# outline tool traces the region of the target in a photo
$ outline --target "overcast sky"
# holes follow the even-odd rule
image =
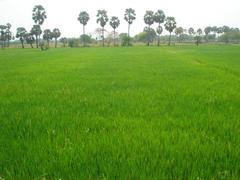
[[[17,27],[23,26],[29,31],[33,24],[32,17],[32,10],[34,6],[39,4],[43,5],[47,13],[47,18],[42,29],[48,28],[52,29],[56,27],[60,29],[62,33],[62,36],[73,37],[79,37],[82,32],[82,27],[77,20],[77,17],[80,11],[87,11],[90,15],[90,20],[86,28],[86,32],[90,33],[100,26],[96,24],[96,11],[99,9],[106,9],[108,13],[108,16],[119,16],[121,23],[118,32],[127,32],[127,24],[123,18],[125,8],[133,7],[136,10],[137,18],[134,22],[131,28],[131,35],[134,35],[139,32],[142,31],[145,25],[143,21],[143,16],[146,10],[151,10],[155,11],[161,9],[165,12],[166,16],[175,16],[178,26],[181,26],[187,29],[191,26],[195,28],[203,28],[209,25],[214,26],[212,25],[220,26],[227,25],[233,27],[240,27],[240,0],[203,0],[199,1],[189,0],[131,0],[73,0],[0,0],[0,24],[11,23],[14,33]],[[106,29],[111,31],[111,27],[107,24]]]

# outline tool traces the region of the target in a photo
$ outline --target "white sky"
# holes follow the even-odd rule
[[[80,11],[87,11],[90,15],[90,20],[86,28],[86,32],[90,33],[100,26],[96,24],[96,13],[98,9],[106,9],[109,17],[112,16],[119,16],[121,23],[118,32],[127,32],[127,23],[123,20],[124,10],[130,7],[136,9],[137,18],[131,27],[131,35],[135,35],[137,33],[142,31],[145,26],[143,19],[143,16],[146,10],[151,10],[156,11],[157,9],[161,9],[165,12],[166,16],[175,16],[178,25],[188,29],[189,27],[200,28],[204,28],[205,26],[212,25],[221,26],[226,25],[240,28],[240,0],[203,0],[199,1],[189,0],[145,0],[147,1],[139,0],[122,0],[118,1],[114,0],[0,0],[0,24],[12,23],[12,29],[15,33],[16,28],[23,26],[29,31],[33,25],[32,16],[32,10],[35,5],[42,4],[46,10],[48,16],[43,25],[42,29],[48,28],[52,29],[56,27],[60,29],[62,33],[62,36],[73,37],[79,37],[82,32],[82,27],[77,20],[78,15]],[[106,27],[107,31],[111,31],[109,24]]]

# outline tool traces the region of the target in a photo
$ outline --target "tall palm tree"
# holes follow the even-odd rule
[[[102,28],[102,38],[103,48],[104,46],[104,28],[109,19],[108,20],[107,11],[105,10],[98,10],[97,15],[97,23],[100,23],[100,25]]]
[[[20,42],[21,40],[22,48],[24,48],[24,41],[26,37],[27,33],[26,29],[24,27],[21,27],[17,28],[16,38],[19,38]]]
[[[41,26],[44,22],[47,17],[46,14],[46,12],[43,6],[41,5],[37,5],[35,6],[34,7],[32,13],[32,18],[35,23],[35,25]],[[38,36],[36,36],[36,39],[37,47],[38,49],[39,41]]]
[[[61,33],[59,29],[58,28],[54,28],[52,32],[52,38],[56,39],[55,40],[55,48],[57,48],[57,40],[61,35]]]
[[[33,25],[33,26],[31,30],[31,34],[34,35],[35,35],[36,42],[36,46],[38,49],[39,45],[39,41],[38,41],[40,36],[42,33],[42,31],[40,25]]]
[[[124,19],[127,21],[128,25],[128,47],[130,43],[130,41],[129,43],[130,37],[130,26],[136,18],[136,14],[134,9],[130,8],[129,8],[125,10]]]
[[[167,17],[166,20],[165,26],[164,24],[166,30],[170,33],[169,40],[169,45],[168,43],[169,47],[171,43],[171,34],[176,27],[177,24],[174,17]]]
[[[148,26],[148,30],[149,28],[148,33],[148,39],[147,37],[148,41],[147,44],[149,47],[150,43],[150,27],[154,22],[154,12],[152,11],[146,11],[145,15],[144,16],[144,21]]]
[[[165,15],[163,11],[162,10],[158,10],[154,15],[154,19],[156,23],[158,23],[157,31],[158,35],[158,46],[160,46],[160,35],[161,35],[163,30],[161,26],[161,25],[165,20]],[[158,33],[159,32],[161,33]]]
[[[116,29],[116,27],[117,29],[120,24],[120,19],[119,21],[118,17],[114,16],[112,18],[111,16],[110,22],[110,26],[113,28],[114,32],[114,47],[115,45],[115,41]]]
[[[33,44],[35,41],[34,35],[30,33],[27,33],[26,36],[26,40],[27,44],[30,44],[31,48],[33,48]]]
[[[90,19],[89,14],[85,11],[82,12],[81,11],[78,17],[78,21],[83,25],[83,44],[85,47],[85,25],[87,25],[87,24]]]
[[[160,35],[162,34],[163,30],[162,26],[159,25],[156,30],[156,31],[158,35],[158,46],[160,46]]]
[[[47,29],[45,31],[44,29],[43,38],[43,39],[47,41],[47,44],[49,48],[49,42],[52,38],[52,34],[51,30]]]

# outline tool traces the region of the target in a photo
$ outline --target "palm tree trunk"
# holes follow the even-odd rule
[[[172,45],[171,44],[171,33],[170,31],[169,42],[168,46]]]
[[[147,46],[151,45],[150,44],[150,26],[149,24],[148,31],[148,39]]]
[[[57,48],[57,38],[55,38],[55,48]]]
[[[114,47],[115,45],[115,28],[114,30]]]
[[[83,24],[83,45],[85,48],[85,26]]]
[[[128,47],[130,44],[130,24],[128,24]]]
[[[23,39],[22,41],[21,39],[22,49],[24,49]]]
[[[158,37],[158,41],[157,45],[160,46],[160,34]]]
[[[38,49],[38,36],[36,34],[36,46]]]
[[[105,44],[104,43],[104,26],[102,29],[102,38],[103,48]]]

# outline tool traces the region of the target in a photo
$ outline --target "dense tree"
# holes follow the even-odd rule
[[[151,26],[154,22],[154,12],[152,11],[146,11],[145,15],[144,16],[144,21],[146,25],[147,23],[148,27],[148,32],[147,30],[148,34],[148,37],[149,35],[147,44],[149,47],[150,43],[150,37],[151,29],[150,31],[151,27]]]
[[[184,30],[182,27],[178,27],[175,29],[175,33],[178,38],[178,39],[180,43],[180,36],[183,34]]]
[[[116,27],[117,29],[120,24],[120,21],[118,17],[114,16],[112,18],[111,16],[110,22],[110,26],[113,28],[114,32],[114,47],[116,45],[115,41],[116,37]]]
[[[157,45],[160,46],[160,35],[162,34],[163,30],[162,26],[159,25],[156,30],[156,32],[158,35],[158,41]]]
[[[156,31],[158,35],[158,46],[160,46],[160,35],[161,35],[163,31],[163,27],[162,29],[161,25],[165,20],[165,15],[163,11],[162,10],[158,10],[154,15],[154,19],[157,24],[158,22],[158,26]]]
[[[86,11],[82,11],[82,13],[81,11],[78,17],[78,21],[83,25],[83,34],[84,36],[81,37],[85,37],[85,31],[85,27],[90,19],[89,15]],[[83,46],[85,46],[85,41],[83,38]]]
[[[24,27],[21,27],[17,28],[16,38],[19,38],[20,42],[21,40],[22,48],[24,48],[24,41],[26,37],[27,32],[25,28]]]
[[[130,44],[130,26],[136,18],[136,14],[134,9],[130,8],[129,8],[125,10],[124,18],[126,22],[127,20],[128,26],[128,47]]]
[[[43,39],[47,41],[47,45],[49,48],[49,43],[52,38],[52,33],[50,29],[46,29],[45,31],[44,29],[43,35]]]
[[[28,33],[27,32],[26,36],[25,40],[26,38],[26,43],[29,44],[30,44],[31,48],[33,48],[33,44],[35,41],[34,35],[30,33]]]
[[[100,25],[102,28],[101,32],[102,30],[102,38],[103,48],[104,46],[104,30],[105,32],[104,28],[109,19],[108,20],[107,11],[105,10],[98,10],[97,15],[97,23],[100,23]]]
[[[52,34],[52,38],[54,38],[55,42],[55,49],[57,46],[57,40],[61,35],[61,33],[59,29],[58,28],[54,28]]]
[[[42,33],[42,31],[40,25],[33,25],[33,26],[31,30],[31,34],[35,36],[36,44],[37,49],[39,45],[39,42],[38,42],[40,38],[40,36]]]
[[[40,27],[44,22],[47,17],[46,14],[46,12],[43,6],[41,5],[36,5],[33,9],[32,14],[32,18],[36,25],[38,25]],[[38,36],[42,35],[40,34],[36,36],[36,41],[37,47],[38,49],[39,41]]]
[[[171,43],[171,35],[173,31],[176,27],[176,23],[177,24],[174,17],[167,17],[166,20],[165,25],[165,29],[170,33],[169,38],[169,45],[168,43],[169,47]]]

